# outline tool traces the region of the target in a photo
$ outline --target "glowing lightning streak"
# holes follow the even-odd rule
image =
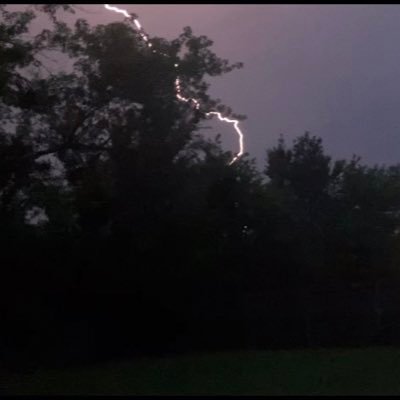
[[[131,15],[125,10],[120,9],[116,7],[111,6],[108,4],[104,4],[104,5],[107,10],[114,11],[114,12],[123,14],[125,17],[130,18],[131,18]]]
[[[221,113],[215,111],[211,111],[205,114],[208,116],[209,115],[217,115],[218,119],[221,121],[233,124],[234,128],[237,133],[239,137],[239,147],[240,151],[237,154],[231,161],[229,165],[232,165],[241,155],[242,157],[244,146],[244,136],[242,132],[239,127],[239,121],[234,119],[230,119],[221,115]]]
[[[126,18],[133,19],[133,22],[138,30],[142,39],[147,43],[150,48],[152,45],[149,41],[149,40],[146,34],[144,33],[141,25],[137,18],[135,18],[126,11],[127,10],[120,9],[116,7],[111,6],[108,4],[104,4],[105,8],[108,10],[123,14]]]
[[[232,165],[237,159],[243,155],[244,149],[244,136],[239,126],[239,120],[231,119],[222,116],[221,112],[214,111],[206,112],[206,116],[215,115],[217,116],[219,120],[228,123],[233,124],[235,130],[239,137],[239,151],[229,164]],[[138,30],[140,35],[143,40],[147,43],[148,47],[152,47],[152,45],[149,41],[149,37],[145,34],[141,25],[137,18],[130,14],[125,10],[112,6],[108,4],[104,4],[104,7],[108,10],[118,13],[123,14],[127,18],[131,19]],[[175,81],[176,96],[179,101],[189,103],[187,102],[192,102],[197,110],[201,109],[199,101],[194,98],[187,98],[182,95],[182,90],[179,75]],[[179,67],[178,64],[174,64],[175,69]],[[168,55],[164,53],[160,53],[164,56],[168,57]],[[157,52],[154,49],[153,52]]]

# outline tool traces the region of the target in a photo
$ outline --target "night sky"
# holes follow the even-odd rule
[[[243,61],[244,68],[212,81],[211,95],[221,99],[237,113],[247,115],[248,119],[242,123],[246,138],[245,149],[263,165],[266,148],[275,145],[281,132],[289,141],[307,131],[323,138],[327,153],[336,158],[349,158],[354,153],[361,156],[363,161],[369,164],[379,163],[394,164],[400,160],[400,5],[130,5],[117,5],[137,14],[147,34],[172,39],[181,33],[183,26],[191,26],[196,35],[204,34],[214,41],[214,50],[220,57],[227,58],[232,62]],[[102,5],[81,5],[87,12],[79,11],[74,18],[82,17],[93,23],[107,23],[123,19],[122,15],[105,10]],[[217,124],[217,128],[224,136],[224,148],[237,151],[237,138],[234,132]]]

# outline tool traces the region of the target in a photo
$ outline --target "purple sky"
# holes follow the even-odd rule
[[[349,157],[354,153],[360,155],[365,163],[397,163],[400,158],[400,5],[137,5],[118,5],[136,13],[149,36],[160,36],[171,39],[177,36],[184,26],[190,25],[197,35],[204,34],[214,41],[214,51],[220,56],[233,62],[242,61],[245,65],[243,69],[213,80],[211,94],[221,99],[235,111],[248,117],[242,124],[246,137],[245,142],[246,150],[262,164],[266,148],[275,145],[280,132],[290,141],[307,130],[323,138],[327,152],[336,158]],[[78,12],[77,16],[86,18],[92,23],[106,23],[123,19],[121,15],[105,10],[102,5],[82,5],[89,13]],[[217,124],[218,129],[224,136],[223,147],[237,151],[237,138],[234,132]]]

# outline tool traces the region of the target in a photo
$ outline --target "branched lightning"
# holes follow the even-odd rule
[[[233,164],[237,159],[243,155],[244,149],[244,136],[239,126],[239,120],[234,119],[230,119],[226,117],[222,116],[221,112],[215,111],[209,111],[204,114],[207,116],[211,116],[216,115],[220,121],[232,124],[239,138],[239,151],[231,161],[229,165]],[[149,40],[148,36],[144,31],[136,15],[128,13],[127,11],[114,6],[110,6],[109,4],[104,4],[104,6],[107,10],[122,14],[124,16],[132,21],[138,31],[141,38],[147,45],[149,48],[153,46],[152,45]],[[199,101],[194,98],[187,98],[182,94],[181,81],[178,75],[175,81],[175,85],[176,97],[179,101],[187,103],[192,103],[195,109],[199,110],[201,106]],[[173,67],[178,68],[179,64],[175,63]],[[168,55],[164,53],[159,53],[164,56],[168,57]],[[156,49],[152,51],[156,54]]]

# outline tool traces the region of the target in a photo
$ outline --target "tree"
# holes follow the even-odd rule
[[[37,74],[25,79],[26,84],[15,93],[7,89],[2,99],[17,110],[18,132],[14,154],[8,146],[3,152],[11,158],[3,160],[9,171],[5,177],[3,187],[14,185],[8,196],[10,202],[23,194],[27,206],[21,209],[21,201],[15,208],[19,210],[22,226],[26,225],[24,218],[30,207],[40,207],[47,215],[48,223],[29,227],[33,251],[29,265],[20,263],[19,273],[25,275],[33,262],[40,262],[43,272],[32,279],[41,282],[37,289],[43,297],[51,297],[50,314],[57,315],[62,303],[66,313],[87,315],[89,323],[97,324],[96,313],[119,323],[125,320],[127,339],[132,319],[116,299],[110,302],[115,305],[113,315],[96,307],[94,313],[89,296],[100,301],[108,292],[123,297],[127,293],[130,310],[146,320],[146,314],[153,313],[153,320],[161,324],[163,314],[184,318],[186,310],[181,299],[171,294],[184,295],[184,286],[194,281],[197,271],[187,270],[185,284],[179,285],[177,279],[189,260],[176,261],[176,255],[182,248],[181,240],[193,255],[198,244],[187,239],[196,237],[194,226],[182,226],[185,216],[192,215],[203,227],[205,211],[192,206],[200,203],[191,178],[200,183],[215,159],[215,170],[225,171],[231,155],[221,151],[218,143],[206,142],[197,131],[207,118],[205,113],[177,100],[175,91],[176,63],[179,54],[183,54],[179,63],[179,76],[189,95],[200,99],[206,110],[210,107],[230,113],[229,109],[209,97],[204,77],[221,75],[241,66],[218,58],[210,49],[212,42],[204,36],[196,37],[188,27],[172,42],[157,38],[151,39],[155,53],[145,46],[137,32],[127,23],[116,23],[91,28],[84,20],[78,20],[73,29],[54,17],[54,28],[42,32],[30,46],[62,52],[75,60],[74,70],[49,75]],[[159,330],[153,325],[146,327],[143,322],[143,333],[133,332],[144,340]],[[200,197],[205,199],[212,181],[206,178]],[[43,6],[42,10],[55,16],[56,8]],[[11,121],[11,113],[3,115],[3,122]],[[24,178],[15,181],[17,167]],[[167,268],[166,263],[177,263],[174,269]],[[24,66],[31,66],[33,58],[29,58]],[[56,293],[51,284],[55,279],[57,289]],[[205,248],[210,238],[203,238]],[[1,137],[8,141],[6,130]],[[16,218],[5,210],[13,222]],[[169,54],[169,58],[162,57],[161,52]],[[116,312],[118,307],[126,314]],[[154,300],[154,295],[164,300]]]

